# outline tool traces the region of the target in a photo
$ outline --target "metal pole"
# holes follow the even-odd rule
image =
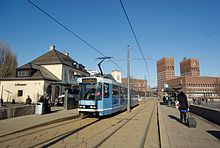
[[[144,76],[144,87],[145,91],[144,89],[145,96],[145,100],[146,98],[146,76]]]
[[[130,49],[128,45],[127,61],[127,72],[128,86],[127,95],[128,93],[127,107],[127,111],[129,114],[130,110]]]
[[[64,109],[68,110],[69,109],[68,106],[69,101],[68,98],[68,86],[65,91],[64,105]]]

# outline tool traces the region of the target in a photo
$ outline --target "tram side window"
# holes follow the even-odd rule
[[[100,100],[101,100],[102,96],[102,84],[100,83],[98,83],[97,87],[96,98]]]
[[[104,84],[104,98],[109,98],[109,84],[105,83]]]
[[[125,88],[124,93],[124,98],[127,98],[127,90],[128,92],[127,88]]]
[[[131,98],[135,98],[136,96],[136,92],[132,90],[131,93]]]
[[[123,99],[124,98],[123,94],[124,96],[124,90],[125,92],[124,88],[120,87],[120,98]]]
[[[119,86],[115,85],[113,85],[113,93],[112,91],[113,95],[112,93],[113,98],[119,98]]]

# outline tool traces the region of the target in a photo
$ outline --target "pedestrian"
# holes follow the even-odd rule
[[[193,96],[192,101],[193,99],[193,104],[195,104],[196,100]]]
[[[177,96],[177,100],[179,101],[179,108],[178,108],[180,112],[180,119],[182,123],[186,123],[187,122],[186,115],[186,114],[188,110],[188,104],[187,97],[185,93],[181,91]]]
[[[28,96],[26,100],[26,104],[27,104],[31,105],[32,101],[32,100],[28,94]]]
[[[0,106],[4,105],[3,104],[3,99],[1,97]]]
[[[43,104],[45,111],[44,109],[45,112],[43,113],[47,113],[51,112],[51,108],[49,100],[49,97],[46,97],[44,100]]]
[[[44,102],[45,100],[44,96],[42,95],[38,101],[39,102]]]
[[[166,103],[166,98],[167,97],[163,96],[163,102]]]
[[[208,99],[206,97],[205,99],[206,105],[208,103]]]
[[[12,104],[15,104],[15,99],[12,99]]]

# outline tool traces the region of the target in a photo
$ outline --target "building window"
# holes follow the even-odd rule
[[[23,90],[18,90],[18,97],[24,96],[23,95]]]
[[[18,71],[17,73],[17,77],[26,77],[30,76],[30,75],[29,71]]]
[[[68,82],[69,78],[69,72],[70,71],[66,70],[64,72],[64,81],[67,82]]]

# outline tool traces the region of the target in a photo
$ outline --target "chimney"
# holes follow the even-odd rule
[[[55,45],[51,45],[49,49],[51,52],[51,50],[55,50]]]
[[[65,52],[64,54],[67,56],[69,56],[69,53]]]

